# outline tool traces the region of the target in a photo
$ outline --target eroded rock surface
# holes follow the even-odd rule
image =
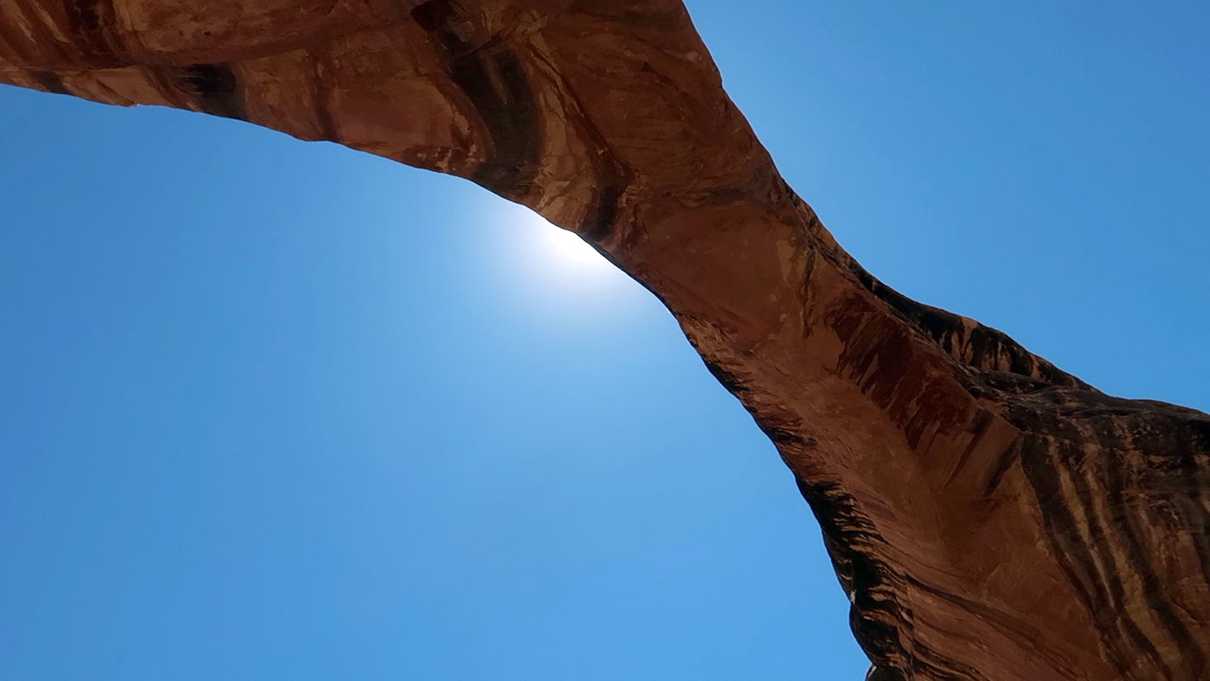
[[[914,302],[879,283],[838,246],[808,205],[792,193],[721,86],[719,74],[679,0],[0,0],[0,81],[119,105],[158,104],[240,119],[309,140],[330,140],[418,167],[466,177],[580,234],[666,303],[713,374],[740,399],[778,448],[819,519],[842,586],[851,598],[853,631],[872,660],[871,679],[966,679],[1016,681],[1210,678],[1210,416],[1172,405],[1108,397],[977,322]]]

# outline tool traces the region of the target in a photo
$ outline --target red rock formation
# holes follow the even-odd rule
[[[119,105],[160,104],[246,120],[309,140],[327,139],[418,167],[466,177],[578,233],[665,302],[716,377],[738,397],[777,446],[817,516],[852,611],[853,630],[874,663],[871,679],[970,679],[1016,681],[1135,679],[1191,680],[1210,677],[1210,416],[1170,405],[1108,397],[1029,352],[997,330],[911,300],[884,286],[842,250],[807,205],[790,190],[721,86],[720,77],[679,0],[0,0],[0,81]]]

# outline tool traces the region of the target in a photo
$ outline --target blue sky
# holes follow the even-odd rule
[[[19,679],[694,679],[860,679],[866,664],[847,631],[847,606],[823,553],[815,523],[771,445],[710,375],[653,297],[525,212],[464,182],[224,120],[149,108],[126,110],[0,87],[0,191],[6,220],[0,228],[0,526],[0,677]],[[1204,3],[819,3],[690,1],[689,5],[731,91],[786,175],[847,247],[882,279],[913,297],[981,319],[1107,391],[1210,409],[1209,243],[1203,204],[1210,178]]]

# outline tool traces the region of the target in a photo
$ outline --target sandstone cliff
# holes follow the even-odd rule
[[[870,679],[968,679],[1016,681],[1209,678],[1210,642],[1210,416],[1174,405],[1110,398],[1031,353],[997,330],[909,299],[882,285],[839,247],[808,206],[788,187],[721,86],[717,70],[678,0],[0,0],[0,82],[121,105],[158,104],[240,119],[309,140],[329,140],[418,167],[465,177],[578,233],[666,303],[719,382],[738,397],[779,449],[821,524],[840,581],[852,603],[852,629],[873,662]]]

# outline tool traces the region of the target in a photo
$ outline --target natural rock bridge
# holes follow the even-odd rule
[[[1187,408],[1107,396],[1024,349],[1000,331],[909,299],[882,285],[839,247],[808,206],[788,187],[723,88],[717,71],[680,0],[0,0],[0,82],[121,105],[158,104],[240,119],[309,140],[330,140],[407,164],[470,179],[582,236],[666,303],[714,375],[739,398],[778,448],[818,518],[841,584],[851,598],[853,630],[873,662],[870,679],[972,679],[1000,681],[1202,679],[1210,675],[1210,418]]]

